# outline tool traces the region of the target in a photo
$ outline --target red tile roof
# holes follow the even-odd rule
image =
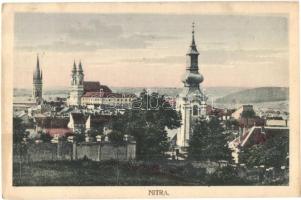
[[[67,128],[67,123],[68,125],[69,120],[68,118],[56,117],[35,117],[35,120],[38,127],[45,128]]]
[[[83,84],[84,88],[84,92],[99,92],[100,90],[100,83],[98,82],[86,81],[85,80]]]
[[[50,129],[46,129],[46,133],[47,133],[53,137],[57,135],[58,136],[60,137],[61,136],[71,135],[72,133],[72,129],[66,128],[48,128]]]
[[[101,92],[99,91],[108,92],[112,92],[112,91],[108,86],[104,85],[100,85],[100,83],[96,81],[84,81],[83,86],[84,86],[84,90],[85,94],[87,92]]]

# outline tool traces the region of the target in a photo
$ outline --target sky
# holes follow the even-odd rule
[[[203,87],[252,87],[279,86],[289,87],[289,72],[288,23],[286,15],[251,15],[192,15],[158,14],[105,14],[71,13],[17,13],[15,17],[14,32],[14,88],[32,88],[32,74],[35,68],[37,54],[40,59],[40,65],[43,71],[43,83],[45,88],[68,87],[71,81],[71,73],[73,62],[82,62],[86,81],[96,81],[114,87],[182,87],[181,76],[185,73],[186,63],[186,54],[191,41],[191,23],[195,21],[195,40],[200,54],[199,59],[199,68],[204,77]]]

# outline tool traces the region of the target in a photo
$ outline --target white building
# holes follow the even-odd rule
[[[178,98],[177,103],[177,110],[181,112],[182,124],[178,131],[177,136],[177,141],[176,143],[179,148],[184,151],[189,145],[189,140],[191,137],[192,130],[192,126],[195,120],[206,116],[206,106],[207,108],[206,101],[207,99],[203,93],[200,88],[200,83],[203,82],[203,77],[198,71],[198,56],[199,54],[195,43],[194,34],[194,26],[193,24],[192,38],[192,42],[188,51],[187,56],[187,63],[186,72],[183,77],[182,82],[184,83],[184,87]]]
[[[77,106],[81,104],[81,98],[84,93],[84,75],[81,63],[80,61],[79,66],[77,69],[75,62],[74,63],[72,73],[72,78],[70,92],[70,96],[68,100],[68,105],[73,106]]]

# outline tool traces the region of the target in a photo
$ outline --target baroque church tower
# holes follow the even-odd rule
[[[177,110],[181,112],[182,124],[178,131],[177,136],[177,145],[181,150],[185,151],[189,144],[189,140],[191,136],[193,123],[198,119],[206,117],[206,102],[207,98],[203,93],[200,88],[200,83],[202,83],[204,79],[202,75],[199,73],[198,60],[199,53],[196,46],[195,42],[194,33],[194,22],[192,28],[192,41],[188,51],[186,55],[187,57],[186,71],[182,79],[184,86],[183,90],[179,95],[177,101]]]
[[[74,62],[72,72],[71,76],[72,76],[70,92],[69,103],[70,106],[79,106],[81,103],[81,98],[84,92],[83,81],[84,83],[84,74],[81,62],[79,62],[78,69],[75,62],[74,60]]]
[[[36,102],[36,103],[40,104],[42,101],[42,85],[43,87],[42,78],[42,70],[40,69],[39,58],[37,55],[37,61],[36,68],[33,74],[33,86],[32,97]]]

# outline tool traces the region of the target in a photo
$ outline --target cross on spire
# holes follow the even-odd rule
[[[194,34],[195,23],[193,21],[192,24],[192,34]]]
[[[195,30],[195,22],[192,22],[192,44],[190,45],[195,46],[195,40],[194,36]]]

